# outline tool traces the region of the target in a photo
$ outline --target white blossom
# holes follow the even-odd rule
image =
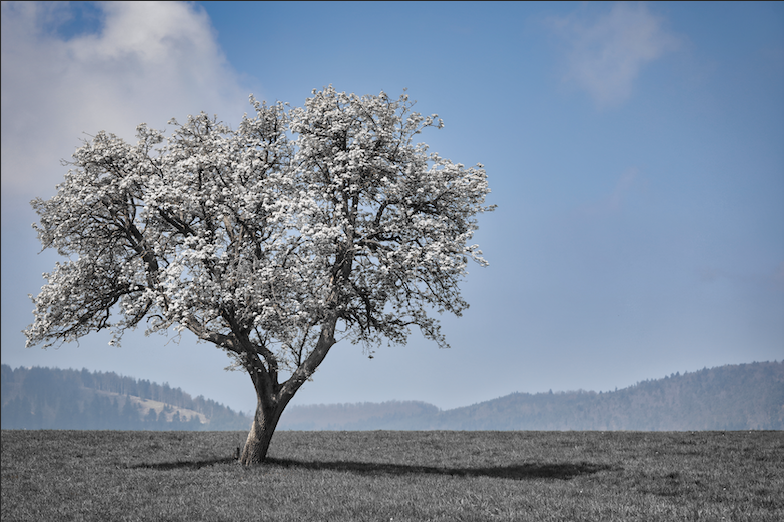
[[[469,259],[486,266],[478,245],[469,245],[479,213],[493,209],[483,203],[489,190],[483,165],[469,168],[429,152],[426,144],[412,141],[425,127],[443,127],[437,115],[422,117],[404,95],[393,101],[385,93],[360,97],[335,91],[331,86],[313,94],[302,107],[261,103],[250,97],[256,115],[243,117],[236,131],[201,112],[181,124],[172,119],[173,133],[168,137],[142,124],[138,128],[135,146],[102,131],[76,151],[69,171],[54,198],[31,202],[41,221],[34,227],[44,248],[53,248],[68,259],[44,277],[49,281],[33,299],[35,320],[26,331],[28,346],[74,340],[92,331],[111,328],[118,343],[123,331],[143,323],[148,332],[189,329],[203,340],[213,342],[235,357],[235,365],[261,377],[277,395],[293,394],[304,379],[310,377],[337,336],[368,344],[405,342],[410,326],[418,326],[425,336],[446,347],[446,342],[429,310],[459,314],[468,306],[458,289]],[[287,382],[279,382],[279,371],[291,372]]]

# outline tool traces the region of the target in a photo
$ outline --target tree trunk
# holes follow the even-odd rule
[[[270,379],[269,374],[264,374],[253,368],[249,370],[250,376],[256,390],[257,398],[257,407],[253,422],[240,459],[241,464],[246,465],[261,464],[265,460],[273,434],[283,411],[296,392],[315,370],[323,360],[331,346],[335,344],[334,333],[337,320],[337,315],[333,313],[322,328],[320,336],[315,348],[282,386],[276,384],[277,377]]]
[[[272,403],[259,395],[255,416],[241,456],[240,461],[243,465],[250,465],[263,463],[266,457],[272,437],[283,410],[283,406]]]

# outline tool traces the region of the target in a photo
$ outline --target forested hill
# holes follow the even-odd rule
[[[784,429],[784,361],[724,366],[642,382],[628,388],[606,393],[580,391],[531,394],[518,393],[465,407],[444,411],[424,402],[400,402],[288,406],[277,428],[293,430],[604,430],[639,430],[643,431]],[[180,389],[110,373],[53,369],[36,367],[12,369],[2,364],[2,429],[222,430],[248,430],[251,419],[202,396],[194,398]]]
[[[784,362],[766,362],[737,365],[730,365],[641,382],[628,388],[606,393],[587,392],[583,391],[530,394],[518,393],[470,406],[444,411],[425,403],[409,402],[399,403],[290,406],[281,419],[279,429],[364,430],[368,429],[419,430],[441,429],[450,430],[639,430],[644,431],[784,429]]]
[[[112,373],[34,367],[13,369],[4,363],[1,368],[2,414],[2,429],[79,429],[144,430],[244,430],[249,428],[251,419],[203,396],[193,397],[179,389]]]

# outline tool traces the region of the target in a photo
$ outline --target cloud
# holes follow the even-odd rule
[[[59,160],[69,158],[85,136],[103,129],[134,141],[135,128],[141,121],[162,129],[170,117],[180,118],[203,110],[226,120],[237,119],[249,109],[246,90],[240,88],[237,76],[222,54],[209,18],[201,8],[187,3],[171,2],[107,2],[96,4],[101,24],[97,31],[66,36],[59,30],[72,20],[75,8],[66,3],[4,2],[2,6],[2,182],[3,204],[28,200],[37,195],[49,197],[65,172]]]
[[[679,39],[665,30],[663,18],[651,14],[643,3],[632,6],[625,3],[616,3],[609,12],[590,21],[583,20],[578,14],[551,20],[551,26],[567,45],[565,81],[575,83],[592,97],[599,108],[620,105],[630,98],[634,83],[644,65],[679,47]]]

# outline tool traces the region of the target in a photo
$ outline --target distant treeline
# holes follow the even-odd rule
[[[119,375],[112,372],[91,372],[85,369],[80,370],[34,367],[13,369],[4,363],[1,368],[2,410],[2,429],[80,429],[143,430],[242,430],[249,429],[249,418],[203,396],[193,398],[179,388],[172,388],[166,383],[162,385]]]
[[[465,407],[445,411],[424,402],[400,402],[289,406],[283,414],[279,426],[282,430],[626,430],[653,431],[716,430],[784,430],[784,362],[764,362],[720,367],[645,381],[624,389],[603,393],[580,391],[532,394],[518,393]],[[251,419],[202,396],[193,398],[181,389],[108,373],[34,367],[13,369],[2,364],[2,429],[208,430],[248,430]]]
[[[390,401],[382,403],[364,403],[304,405],[290,405],[283,413],[277,429],[302,431],[323,430],[365,430],[388,429],[402,430],[427,429],[416,427],[422,425],[428,419],[433,419],[444,413],[437,407],[431,404],[419,401]],[[391,429],[386,426],[397,426]]]
[[[281,419],[279,429],[306,430],[433,430],[629,430],[652,431],[713,430],[784,430],[784,362],[764,362],[720,367],[645,381],[625,389],[604,393],[580,391],[532,394],[518,393],[470,406],[444,411],[432,405],[420,402],[391,402],[379,404],[349,404],[306,406],[290,406]]]

